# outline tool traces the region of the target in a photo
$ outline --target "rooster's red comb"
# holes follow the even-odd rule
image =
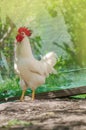
[[[18,30],[18,33],[20,33],[24,32],[27,36],[31,36],[32,33],[31,30],[27,29],[29,28],[24,27],[20,27]]]

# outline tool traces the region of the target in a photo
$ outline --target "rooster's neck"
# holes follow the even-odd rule
[[[27,39],[29,38],[25,36],[21,43],[18,45],[17,50],[17,56],[19,57],[28,58],[31,57],[29,58],[33,57],[31,48],[29,39]]]

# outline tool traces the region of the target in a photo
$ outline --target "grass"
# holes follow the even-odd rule
[[[71,96],[72,98],[79,99],[86,99],[86,94],[82,94],[82,95]]]
[[[25,121],[21,120],[13,119],[14,120],[10,120],[8,123],[6,127],[9,127],[7,128],[14,126],[24,126],[22,127],[26,126],[29,126],[33,124],[30,122]]]

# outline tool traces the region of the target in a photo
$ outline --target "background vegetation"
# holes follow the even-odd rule
[[[58,60],[56,65],[54,66],[57,70],[58,74],[56,75],[52,75],[48,78],[46,79],[46,83],[37,89],[37,92],[40,92],[60,89],[64,89],[72,87],[78,87],[84,85],[86,85],[86,76],[85,72],[86,60],[86,52],[85,54],[86,46],[86,21],[85,23],[86,15],[86,0],[54,0],[32,0],[34,1],[28,0],[27,1],[21,0],[10,0],[8,1],[4,0],[0,0],[0,98],[5,98],[9,97],[18,96],[21,94],[21,90],[19,86],[19,80],[17,76],[15,75],[13,67],[14,53],[14,42],[16,34],[17,29],[21,26],[26,26],[32,29],[33,31],[33,35],[31,39],[34,56],[39,59],[46,53],[52,50],[56,52],[58,56]],[[28,89],[26,94],[31,93],[31,89]]]

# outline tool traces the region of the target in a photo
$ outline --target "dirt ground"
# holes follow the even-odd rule
[[[66,99],[59,99],[41,100],[35,100],[33,101],[29,98],[25,98],[27,99],[23,102],[17,101],[19,100],[12,102],[8,102],[0,104],[0,130],[86,130],[86,100]]]

